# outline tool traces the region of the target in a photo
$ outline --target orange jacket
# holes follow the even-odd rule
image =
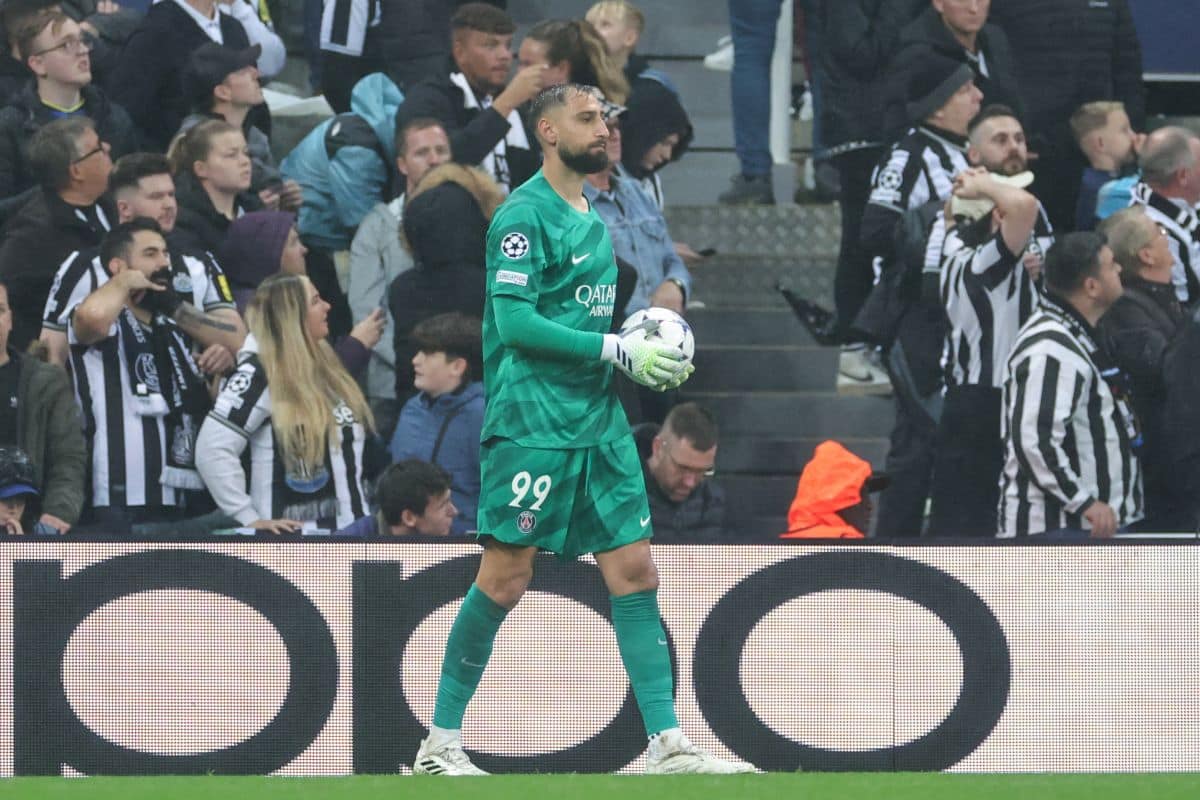
[[[799,479],[795,496],[788,513],[788,530],[780,538],[864,538],[864,533],[853,527],[840,517],[837,512],[857,505],[862,499],[862,487],[872,471],[871,465],[834,441],[826,441],[817,446],[813,458],[804,468]]]

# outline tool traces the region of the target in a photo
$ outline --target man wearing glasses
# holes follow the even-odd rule
[[[0,254],[0,278],[8,282],[14,322],[10,345],[21,351],[40,333],[42,312],[59,266],[73,252],[98,247],[104,236],[117,222],[117,210],[106,194],[112,164],[107,143],[101,139],[89,117],[75,116],[53,121],[41,128],[28,145],[30,167],[34,178],[40,186],[6,224]]]
[[[724,491],[711,478],[715,474],[718,428],[712,413],[695,403],[689,402],[673,407],[657,432],[650,426],[641,426],[636,434],[644,458],[643,465],[655,543],[715,543],[725,540],[726,505]],[[645,439],[650,439],[647,453]]]
[[[1141,425],[1143,444],[1139,454],[1143,469],[1145,517],[1139,527],[1149,531],[1193,530],[1195,519],[1185,511],[1187,503],[1172,491],[1171,468],[1167,454],[1164,414],[1166,402],[1166,378],[1164,369],[1169,354],[1189,318],[1176,296],[1172,280],[1174,260],[1167,231],[1138,204],[1106,218],[1099,227],[1122,271],[1123,294],[1101,320],[1098,328],[1115,363],[1130,378],[1134,410]]]
[[[109,144],[114,158],[137,150],[137,139],[132,122],[125,109],[114,103],[92,82],[91,41],[76,22],[54,7],[35,12],[25,19],[13,33],[20,56],[35,77],[0,114],[0,198],[10,198],[25,193],[36,184],[28,160],[28,145],[34,134],[47,124],[57,119],[79,116],[90,118],[100,138]]]

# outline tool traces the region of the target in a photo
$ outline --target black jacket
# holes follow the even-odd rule
[[[0,197],[10,197],[35,186],[35,180],[29,169],[27,152],[30,139],[42,127],[55,119],[51,110],[41,102],[36,92],[36,84],[30,81],[13,99],[9,106],[0,111]],[[83,113],[93,121],[100,139],[110,145],[112,160],[138,150],[138,139],[130,117],[122,107],[112,102],[99,88],[90,85],[82,89]]]
[[[7,284],[14,325],[9,344],[20,351],[39,336],[44,308],[58,268],[73,251],[99,247],[106,230],[102,227],[81,219],[77,212],[85,211],[88,218],[101,213],[112,227],[117,223],[117,211],[111,200],[105,195],[92,207],[83,211],[68,204],[52,191],[38,188],[8,222],[0,235],[4,243],[0,248],[0,278]]]
[[[413,252],[415,267],[402,273],[393,281],[388,294],[388,306],[394,320],[394,343],[397,400],[402,403],[415,393],[411,361],[416,352],[410,337],[413,328],[422,321],[436,315],[456,311],[482,318],[486,286],[485,245],[487,222],[475,199],[467,190],[455,183],[445,183],[419,195],[404,208],[404,234]]]
[[[727,508],[724,489],[712,479],[704,479],[686,499],[678,503],[674,502],[663,492],[648,465],[653,439],[660,429],[656,423],[643,423],[635,428],[633,432],[643,467],[643,473],[653,530],[653,544],[716,544],[731,541],[726,528]]]
[[[232,222],[217,210],[205,191],[190,173],[175,177],[178,208],[178,216],[172,238],[185,252],[219,254],[223,252],[227,232]],[[261,210],[264,205],[254,193],[246,192],[239,195],[235,202],[236,208],[245,213]]]
[[[112,98],[129,112],[146,145],[164,151],[189,111],[188,102],[181,80],[184,67],[193,51],[211,40],[179,4],[172,1],[153,4],[139,26],[130,37],[111,76],[108,91]],[[230,15],[218,12],[224,44],[236,50],[251,46],[244,27]]]
[[[927,0],[828,0],[819,4],[817,22],[822,44],[818,55],[823,72],[822,101],[818,110],[825,144],[832,148],[858,142],[878,146],[892,143],[884,134],[882,109],[890,86],[887,68],[899,50],[899,31],[929,5]]]
[[[907,78],[911,71],[910,64],[925,54],[933,52],[955,60],[969,63],[975,75],[975,84],[983,95],[981,107],[997,103],[1010,106],[1021,118],[1024,108],[1017,85],[1012,53],[1006,34],[994,24],[985,24],[977,36],[976,43],[988,73],[983,75],[978,63],[969,59],[962,46],[951,34],[934,8],[930,5],[920,15],[901,30],[898,51],[891,68],[892,77],[885,123],[888,130],[898,135],[920,120],[909,120],[905,111]]]
[[[1164,366],[1169,349],[1185,326],[1187,317],[1176,297],[1173,284],[1149,283],[1136,275],[1123,276],[1124,293],[1100,321],[1098,327],[1103,346],[1113,363],[1129,378],[1133,407],[1140,424],[1142,443],[1138,455],[1143,467],[1145,510],[1144,530],[1174,530],[1188,527],[1187,516],[1182,510],[1188,505],[1173,491],[1165,413],[1167,398]]]
[[[461,89],[445,75],[427,80],[414,85],[396,112],[396,131],[400,132],[408,122],[421,117],[430,117],[441,121],[450,140],[454,161],[465,165],[478,166],[483,160],[507,134],[510,127],[508,120],[493,108],[471,109],[464,106],[465,98]],[[530,178],[540,166],[540,152],[531,133],[528,137],[531,149],[525,150],[515,148],[510,145],[507,149],[507,160],[510,172],[511,188],[515,188]]]
[[[0,54],[0,105],[7,105],[33,77],[31,73],[26,66],[11,56],[6,47]]]
[[[1070,115],[1083,103],[1096,100],[1117,100],[1123,102],[1135,130],[1144,130],[1145,110],[1141,50],[1127,0],[1106,0],[1102,2],[1051,0],[1006,0],[992,4],[989,19],[1006,33],[1013,50],[1015,72],[1028,112],[1027,129],[1032,133],[1044,133],[1054,129],[1069,136],[1067,125]]]

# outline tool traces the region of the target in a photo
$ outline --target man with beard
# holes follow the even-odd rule
[[[487,240],[487,295],[483,327],[484,381],[488,400],[481,437],[481,489],[477,529],[484,549],[478,574],[458,613],[446,647],[431,729],[415,757],[414,774],[481,775],[463,750],[460,729],[465,710],[481,679],[500,625],[528,587],[539,548],[569,559],[593,552],[612,599],[612,626],[650,739],[646,771],[656,773],[726,773],[752,771],[751,765],[719,760],[691,745],[681,731],[674,710],[671,666],[656,595],[657,577],[649,546],[651,518],[637,450],[613,383],[613,365],[641,384],[662,390],[680,385],[692,371],[677,348],[609,332],[615,302],[617,269],[607,229],[582,192],[586,175],[605,169],[608,132],[595,88],[564,83],[542,91],[533,100],[530,115],[545,156],[544,167],[510,196],[493,217]]]
[[[198,367],[191,357],[187,338],[171,318],[181,301],[171,286],[170,261],[166,241],[156,221],[140,218],[116,226],[101,243],[101,259],[113,277],[88,296],[68,318],[67,333],[71,349],[72,373],[83,416],[91,457],[93,523],[106,532],[127,533],[133,524],[177,519],[188,490],[204,489],[195,467],[195,434],[211,403]]]
[[[226,277],[211,253],[184,253],[172,236],[178,213],[174,182],[167,157],[154,153],[134,153],[119,159],[109,176],[109,192],[117,207],[118,222],[125,223],[141,216],[156,221],[167,240],[172,271],[172,287],[183,298],[173,319],[192,340],[200,368],[209,375],[222,375],[230,371],[245,336],[245,325],[235,306]],[[71,311],[109,278],[97,249],[90,248],[72,253],[60,266],[45,305],[39,340],[46,345],[50,362],[65,365],[68,354],[66,327]]]

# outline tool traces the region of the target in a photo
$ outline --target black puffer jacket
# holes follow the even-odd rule
[[[486,291],[485,243],[488,223],[475,197],[458,183],[447,182],[420,194],[405,206],[403,224],[404,235],[413,252],[415,267],[400,274],[392,283],[388,297],[389,308],[394,320],[394,344],[397,399],[402,403],[414,393],[412,359],[415,353],[410,337],[413,328],[422,321],[438,314],[456,311],[482,318]]]
[[[193,175],[189,173],[175,176],[178,213],[173,239],[186,252],[219,254],[224,251],[226,235],[232,222],[217,210],[208,195]],[[235,207],[237,215],[261,210],[263,205],[260,199],[251,192],[245,192],[237,196]]]
[[[822,45],[819,56],[824,78],[820,120],[826,145],[831,148],[858,142],[880,145],[891,144],[884,134],[882,110],[889,85],[887,67],[898,52],[900,30],[928,7],[928,0],[826,0],[819,4],[818,24]]]
[[[12,197],[36,185],[29,167],[27,151],[30,139],[42,127],[55,120],[52,110],[43,104],[37,95],[35,85],[31,80],[12,100],[9,106],[0,111],[0,197]],[[122,107],[112,102],[99,88],[90,85],[82,89],[83,113],[93,121],[100,139],[110,145],[112,160],[138,150],[138,138],[129,115]]]
[[[1015,59],[1015,71],[1029,114],[1029,127],[1040,131],[1051,125],[1065,127],[1070,116],[1083,102],[1112,99],[1123,102],[1135,130],[1143,130],[1145,111],[1141,50],[1127,0],[1106,0],[1099,2],[1052,0],[1006,0],[992,4],[990,21],[1004,30],[1011,45]]]

